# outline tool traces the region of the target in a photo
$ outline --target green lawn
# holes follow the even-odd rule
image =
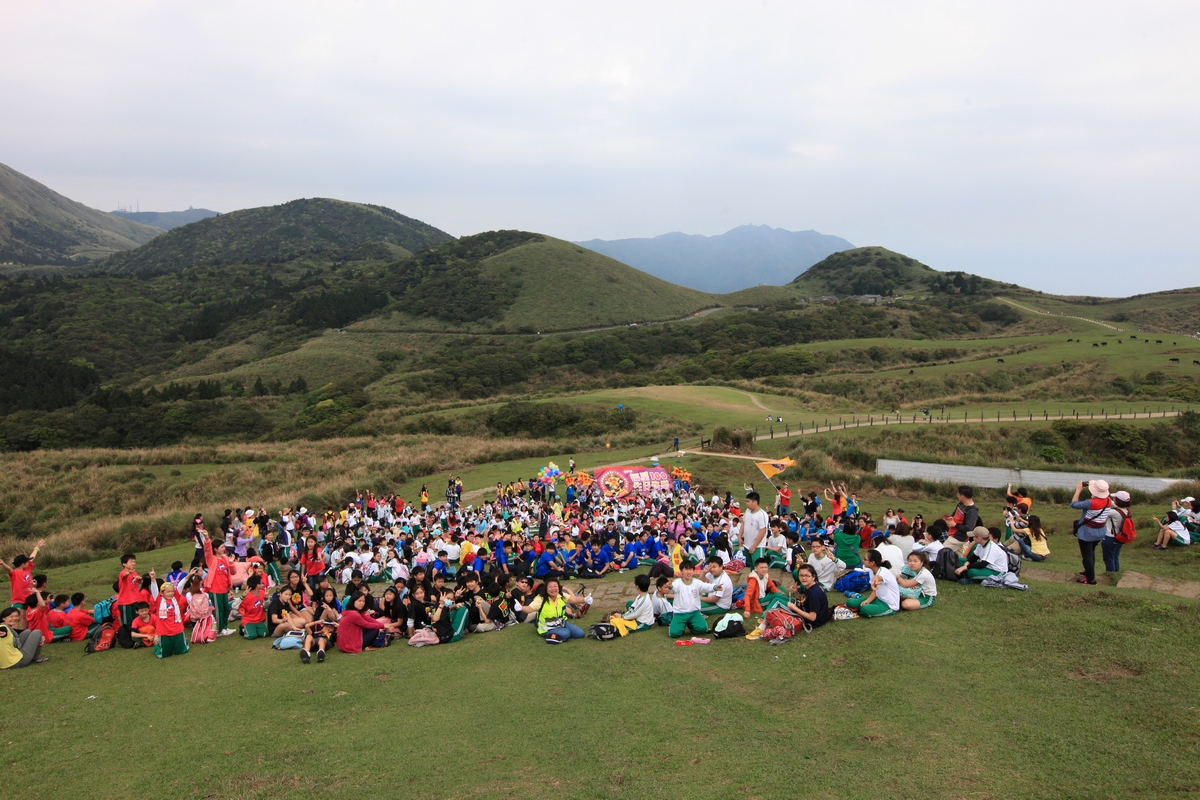
[[[637,798],[816,797],[1112,797],[1187,793],[1200,785],[1200,728],[1194,706],[1200,606],[1164,596],[1041,583],[1028,594],[945,585],[934,609],[885,619],[837,623],[782,647],[736,640],[678,649],[661,629],[609,643],[581,641],[548,648],[525,626],[420,651],[401,646],[355,656],[333,653],[325,665],[303,666],[295,655],[229,636],[172,660],[156,661],[148,651],[115,651],[81,658],[79,643],[49,646],[49,664],[7,673],[7,796],[291,798],[345,796]]]

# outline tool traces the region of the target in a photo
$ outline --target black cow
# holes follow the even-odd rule
[[[997,361],[997,363],[1005,363],[1005,362],[1003,358],[998,358]]]
[[[1092,343],[1093,348],[1094,347],[1098,347],[1100,346],[1099,343]]]
[[[1169,361],[1178,363],[1179,362],[1179,358],[1170,358]]]

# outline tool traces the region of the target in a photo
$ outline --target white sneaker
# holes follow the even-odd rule
[[[231,635],[236,632],[231,629],[224,629],[219,632],[219,636],[226,636]]]

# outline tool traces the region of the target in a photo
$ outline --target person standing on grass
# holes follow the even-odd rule
[[[1115,538],[1121,533],[1125,520],[1131,518],[1131,497],[1127,491],[1119,491],[1111,494],[1113,504],[1107,520],[1105,536],[1101,544],[1102,554],[1105,565],[1106,573],[1120,572],[1120,553],[1124,543]]]
[[[194,555],[191,563],[190,568],[197,568],[205,564],[205,560],[203,542],[208,533],[204,529],[202,513],[197,513],[192,520],[190,537],[194,546]]]
[[[136,556],[132,553],[125,553],[120,560],[122,568],[118,578],[119,589],[117,603],[119,614],[119,625],[127,625],[131,623],[135,614],[133,607],[137,602],[141,601],[142,581],[136,569]]]
[[[674,580],[672,587],[672,617],[669,629],[669,635],[674,638],[682,635],[687,631],[696,634],[707,633],[708,627],[702,611],[702,594],[713,592],[715,585],[694,580],[695,563],[689,559],[680,564],[680,577]]]
[[[758,559],[767,557],[765,544],[770,524],[769,516],[765,510],[759,507],[760,497],[758,493],[752,490],[746,494],[747,508],[742,517],[742,525],[741,540],[745,557],[745,563],[750,564],[756,563]]]
[[[154,619],[155,632],[154,643],[154,655],[159,659],[187,653],[189,649],[184,634],[184,625],[186,618],[186,605],[176,593],[174,584],[165,581],[150,607],[150,612]]]
[[[958,503],[953,513],[943,518],[947,524],[950,534],[944,545],[961,557],[965,552],[974,529],[980,525],[980,516],[973,499],[973,488],[966,485],[958,487],[957,493]]]
[[[41,631],[30,629],[18,631],[17,627],[22,611],[14,606],[4,609],[0,614],[0,669],[7,669],[24,667],[30,664],[43,663],[49,660],[40,654],[43,641]]]
[[[12,567],[0,559],[0,565],[7,570],[11,588],[11,607],[18,610],[19,621],[23,623],[25,600],[34,591],[33,580],[34,559],[44,544],[45,539],[39,539],[37,543],[29,555],[21,554],[14,557]]]
[[[1078,482],[1070,506],[1081,511],[1081,517],[1073,523],[1075,535],[1079,542],[1083,571],[1079,573],[1077,582],[1089,585],[1096,585],[1095,566],[1095,548],[1104,539],[1111,505],[1109,484],[1103,480],[1094,480],[1087,482]],[[1081,500],[1080,497],[1085,487],[1091,495],[1089,499]]]
[[[304,573],[309,590],[309,594],[315,594],[320,577],[328,568],[325,553],[321,550],[315,537],[311,536],[304,540],[302,552],[300,556],[299,563]]]
[[[846,605],[858,611],[861,616],[870,618],[888,616],[898,613],[901,603],[901,597],[896,576],[891,573],[890,566],[877,550],[871,549],[865,554],[864,563],[873,574],[870,593],[865,596],[848,599]]]
[[[205,556],[208,570],[205,580],[205,588],[209,595],[215,615],[217,634],[223,636],[232,634],[234,631],[228,628],[231,607],[228,593],[232,584],[233,564],[226,555],[226,544],[222,541],[216,543],[215,549],[211,537],[206,535],[204,539]]]

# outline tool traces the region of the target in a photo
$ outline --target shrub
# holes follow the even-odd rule
[[[1066,454],[1062,447],[1051,445],[1045,445],[1039,452],[1040,457],[1046,461],[1052,463],[1064,463],[1066,460]]]

